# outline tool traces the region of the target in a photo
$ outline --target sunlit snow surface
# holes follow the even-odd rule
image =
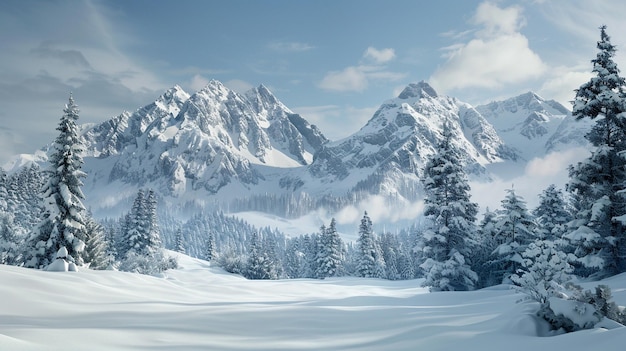
[[[431,293],[420,287],[420,280],[394,282],[374,279],[344,278],[317,280],[250,281],[209,266],[206,262],[180,256],[181,269],[169,271],[161,277],[110,271],[50,272],[0,265],[0,350],[363,350],[623,350],[626,334],[626,328],[589,330],[570,334],[547,337],[537,336],[546,329],[530,315],[533,304],[515,302],[523,296],[504,286],[473,292]],[[622,305],[626,304],[626,274],[602,282],[611,285],[616,301]]]

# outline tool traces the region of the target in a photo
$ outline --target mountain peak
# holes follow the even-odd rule
[[[160,100],[171,101],[169,100],[176,99],[182,102],[186,101],[189,97],[189,94],[183,90],[183,88],[178,85],[174,85],[174,86],[170,88],[164,92],[159,99]]]
[[[428,96],[431,97],[437,97],[438,95],[436,91],[425,81],[421,81],[418,83],[412,83],[407,86],[398,96],[398,98],[403,99],[416,98],[420,98]]]

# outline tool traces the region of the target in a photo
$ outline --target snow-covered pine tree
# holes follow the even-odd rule
[[[329,226],[326,228],[322,226],[318,244],[316,277],[322,279],[329,277],[337,276],[340,272],[343,260],[343,243],[336,229],[336,220],[332,218]]]
[[[624,231],[626,220],[626,139],[626,83],[613,59],[616,50],[606,32],[606,26],[601,26],[601,39],[597,43],[598,55],[592,60],[594,76],[576,90],[572,114],[578,119],[588,118],[597,121],[586,137],[595,148],[588,159],[571,167],[569,171],[570,181],[567,187],[578,199],[584,201],[583,206],[575,216],[582,224],[566,235],[573,246],[577,248],[575,253],[579,259],[579,263],[589,269],[584,273],[602,276],[612,275],[626,271],[626,235]]]
[[[13,215],[9,212],[0,211],[0,264],[15,265],[19,265],[21,258],[20,245],[21,243],[18,237],[15,233],[15,229],[13,221]]]
[[[207,261],[211,261],[215,259],[216,257],[216,246],[215,239],[212,232],[209,232],[207,236],[206,243],[205,257],[204,257]]]
[[[8,177],[6,185],[6,201],[7,207],[13,215],[13,220],[17,234],[30,233],[36,225],[42,221],[43,205],[41,200],[40,193],[44,184],[44,178],[37,164],[33,164],[27,167],[24,167],[18,172]]]
[[[0,168],[0,213],[5,212],[7,211],[8,207],[8,178],[7,174],[1,166]]]
[[[272,279],[271,274],[268,268],[266,261],[266,256],[263,251],[261,246],[261,242],[256,232],[253,233],[250,239],[248,255],[247,264],[244,275],[249,279]]]
[[[496,230],[497,218],[497,213],[486,207],[483,218],[479,224],[474,243],[474,247],[472,250],[472,264],[473,270],[477,273],[478,277],[477,287],[485,287],[495,285],[501,283],[501,274],[494,275],[494,264],[492,254],[498,245],[496,240],[497,236]]]
[[[283,274],[282,269],[282,265],[281,260],[279,256],[278,249],[278,244],[276,236],[272,233],[266,233],[263,238],[262,246],[265,259],[266,270],[269,272],[269,279],[277,279]]]
[[[175,239],[175,251],[179,252],[184,254],[185,252],[184,241],[182,231],[183,230],[179,228],[176,232]]]
[[[360,277],[377,277],[376,266],[376,256],[375,238],[373,233],[371,220],[366,211],[359,226],[359,236],[357,239],[357,259],[356,274]]]
[[[81,189],[82,183],[80,179],[87,175],[81,171],[83,162],[82,157],[83,145],[76,122],[79,118],[77,106],[71,94],[68,103],[65,108],[58,127],[59,134],[54,143],[53,150],[49,160],[48,179],[41,191],[45,210],[43,219],[31,235],[30,242],[30,248],[25,254],[25,266],[35,268],[41,268],[49,264],[53,261],[58,250],[62,247],[66,247],[69,254],[80,266],[83,262],[82,252],[84,251],[86,235],[85,228],[85,208],[82,202],[84,196]]]
[[[174,260],[163,255],[157,216],[157,204],[155,194],[151,189],[146,193],[140,189],[133,203],[131,211],[123,220],[125,233],[122,234],[122,241],[127,242],[118,247],[119,253],[124,255],[120,265],[120,270],[149,274],[157,273],[170,268],[175,268],[177,264]]]
[[[550,297],[561,297],[565,289],[562,285],[572,279],[571,275],[573,268],[568,262],[567,255],[558,249],[557,245],[553,242],[548,240],[537,240],[529,245],[522,254],[521,269],[511,276],[511,280],[521,287],[522,291],[526,293],[531,299],[543,305],[540,308],[544,309]]]
[[[147,245],[149,252],[153,253],[161,249],[163,245],[161,239],[158,221],[157,208],[157,201],[156,196],[154,190],[149,189],[145,201],[145,206],[144,206],[146,210],[145,214],[147,229]]]
[[[498,219],[495,227],[497,248],[493,251],[494,259],[493,272],[497,275],[497,279],[501,281],[505,281],[509,279],[511,275],[517,272],[522,266],[523,259],[522,254],[531,242],[535,240],[534,230],[536,226],[534,219],[528,211],[525,202],[521,196],[517,195],[513,189],[507,189],[507,194],[502,201],[502,207],[498,212]]]
[[[432,224],[423,234],[422,251],[425,259],[421,266],[425,273],[425,280],[423,284],[436,291],[470,290],[474,288],[477,280],[477,274],[470,268],[471,240],[476,230],[475,223],[478,209],[478,205],[470,201],[470,189],[463,166],[458,148],[452,143],[453,139],[449,121],[445,121],[443,129],[443,139],[437,146],[436,152],[428,161],[425,167],[423,182],[425,193],[425,208],[424,213]]]
[[[148,239],[146,217],[145,198],[144,189],[139,189],[132,206],[131,211],[125,219],[125,226],[124,230],[126,231],[123,235],[123,239],[121,244],[120,253],[125,257],[129,252],[133,252],[137,254],[147,254]]]
[[[301,238],[297,237],[288,239],[285,252],[284,267],[284,271],[287,278],[292,279],[299,278],[304,276],[304,267],[305,263],[304,254],[301,248]]]
[[[540,238],[547,240],[554,241],[561,238],[567,229],[567,224],[573,219],[568,210],[562,191],[558,189],[553,183],[545,189],[540,196],[540,204],[534,209],[532,213],[536,219],[537,227],[536,235]]]
[[[302,277],[307,278],[316,278],[317,266],[317,258],[319,246],[318,245],[319,239],[319,235],[313,235],[305,234],[302,238],[302,251],[304,255],[304,265]],[[325,232],[325,226],[322,226],[321,232]]]
[[[109,265],[109,261],[107,255],[107,249],[108,245],[104,237],[104,230],[103,226],[96,222],[93,218],[89,218],[85,223],[86,229],[86,238],[85,249],[83,254],[84,262],[89,265],[89,268],[94,269],[106,269]]]

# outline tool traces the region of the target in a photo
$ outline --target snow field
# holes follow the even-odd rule
[[[321,280],[250,281],[210,266],[207,262],[170,252],[179,256],[181,269],[168,271],[161,277],[111,271],[94,271],[83,269],[76,273],[48,272],[0,265],[0,350],[65,350],[69,348],[84,350],[390,350],[518,350],[539,349],[586,350],[592,349],[621,350],[626,339],[626,328],[599,329],[549,337],[538,337],[546,328],[532,316],[533,304],[516,302],[523,296],[505,286],[470,292],[430,293],[420,286],[421,280],[400,281],[354,278],[332,278]],[[612,286],[616,302],[626,304],[626,274],[603,282]]]

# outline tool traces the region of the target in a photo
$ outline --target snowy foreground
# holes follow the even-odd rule
[[[626,328],[588,330],[564,335],[541,337],[546,328],[530,314],[533,307],[531,303],[515,303],[523,296],[505,286],[472,292],[430,293],[416,280],[395,282],[373,279],[341,278],[316,280],[249,281],[210,267],[207,262],[180,255],[180,270],[167,271],[163,278],[112,271],[48,272],[0,265],[0,350],[211,350],[549,350],[623,350],[626,342]],[[604,281],[613,289],[614,301],[626,306],[626,273]]]

